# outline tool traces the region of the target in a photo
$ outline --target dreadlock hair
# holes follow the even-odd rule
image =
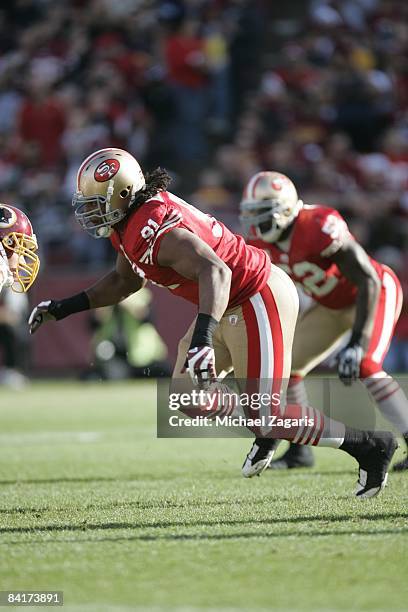
[[[145,178],[145,187],[136,196],[134,201],[131,205],[128,210],[130,212],[134,210],[149,199],[161,191],[166,191],[169,184],[171,183],[172,179],[165,169],[158,167],[150,172],[146,173]]]

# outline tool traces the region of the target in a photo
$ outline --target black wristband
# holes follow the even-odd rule
[[[56,320],[60,320],[72,314],[84,311],[90,309],[90,304],[88,296],[85,291],[68,298],[61,300],[52,300],[48,310],[51,315],[55,317]]]
[[[212,338],[215,330],[218,324],[218,321],[210,315],[201,313],[199,313],[197,317],[196,323],[191,341],[190,348],[201,346],[213,346]]]
[[[352,334],[348,343],[348,346],[357,344],[361,345],[362,343],[363,338],[362,337],[362,332],[360,332],[352,331]]]

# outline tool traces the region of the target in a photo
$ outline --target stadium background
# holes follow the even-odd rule
[[[70,206],[75,174],[82,159],[96,149],[114,145],[130,150],[146,170],[163,165],[173,176],[172,190],[239,231],[237,209],[243,184],[257,170],[268,167],[289,174],[306,203],[324,203],[339,208],[368,252],[394,268],[402,280],[406,299],[408,288],[408,109],[408,5],[399,0],[318,0],[277,3],[264,0],[154,0],[88,1],[16,0],[0,10],[0,201],[22,207],[30,216],[39,240],[42,264],[39,280],[29,295],[30,304],[49,297],[62,297],[86,286],[114,263],[109,241],[92,241],[75,223]],[[7,296],[0,309],[0,341],[5,362],[10,328],[17,346],[16,367],[31,376],[93,376],[97,338],[103,322],[83,313],[29,339],[25,322],[30,305],[21,298]],[[193,313],[191,306],[155,287],[152,300],[133,311],[142,323],[154,323],[167,348],[167,356],[159,338],[150,335],[157,354],[138,356],[141,367],[156,359],[165,372],[174,357],[176,344]],[[388,371],[408,372],[408,311],[405,305],[386,365]],[[159,371],[134,367],[132,375]],[[108,369],[108,378],[126,374],[121,368],[114,374]]]

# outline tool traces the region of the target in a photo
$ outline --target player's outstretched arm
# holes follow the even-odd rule
[[[33,310],[28,320],[30,334],[35,333],[43,323],[53,320],[60,320],[72,314],[91,309],[117,304],[131,294],[136,292],[144,286],[145,282],[141,277],[134,273],[131,266],[122,254],[118,254],[116,268],[103,277],[92,286],[86,290],[78,294],[62,300],[46,300],[37,305]]]
[[[231,283],[231,271],[228,267],[205,242],[187,230],[176,228],[165,235],[162,239],[157,257],[158,263],[163,266],[170,267],[184,277],[198,282],[199,288],[199,311],[190,347],[187,356],[187,367],[194,381],[199,384],[208,384],[215,376],[214,353],[212,339],[215,329],[228,306]]]
[[[371,328],[381,289],[381,282],[364,249],[355,241],[350,238],[332,257],[344,276],[357,286],[358,290],[356,305],[356,314],[351,338],[348,344],[339,354],[339,376],[347,384],[359,377],[360,362],[368,347]]]
[[[116,304],[127,298],[130,295],[140,290],[146,283],[144,279],[134,272],[131,265],[120,252],[117,257],[115,270],[113,270],[99,280],[92,286],[86,290],[89,301],[89,307],[92,309]]]

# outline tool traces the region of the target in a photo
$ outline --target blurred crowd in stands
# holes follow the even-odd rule
[[[129,149],[147,170],[161,164],[174,176],[173,189],[204,210],[213,213],[239,232],[237,209],[243,184],[258,169],[275,169],[290,176],[306,203],[323,203],[339,208],[366,249],[397,271],[408,294],[408,4],[402,0],[297,0],[285,3],[255,0],[16,0],[0,8],[0,200],[24,208],[32,219],[42,249],[43,269],[80,264],[96,268],[105,265],[111,256],[107,241],[91,241],[74,223],[69,205],[77,169],[82,159],[95,149],[113,145]],[[406,309],[398,327],[394,368],[408,370],[408,316]]]

